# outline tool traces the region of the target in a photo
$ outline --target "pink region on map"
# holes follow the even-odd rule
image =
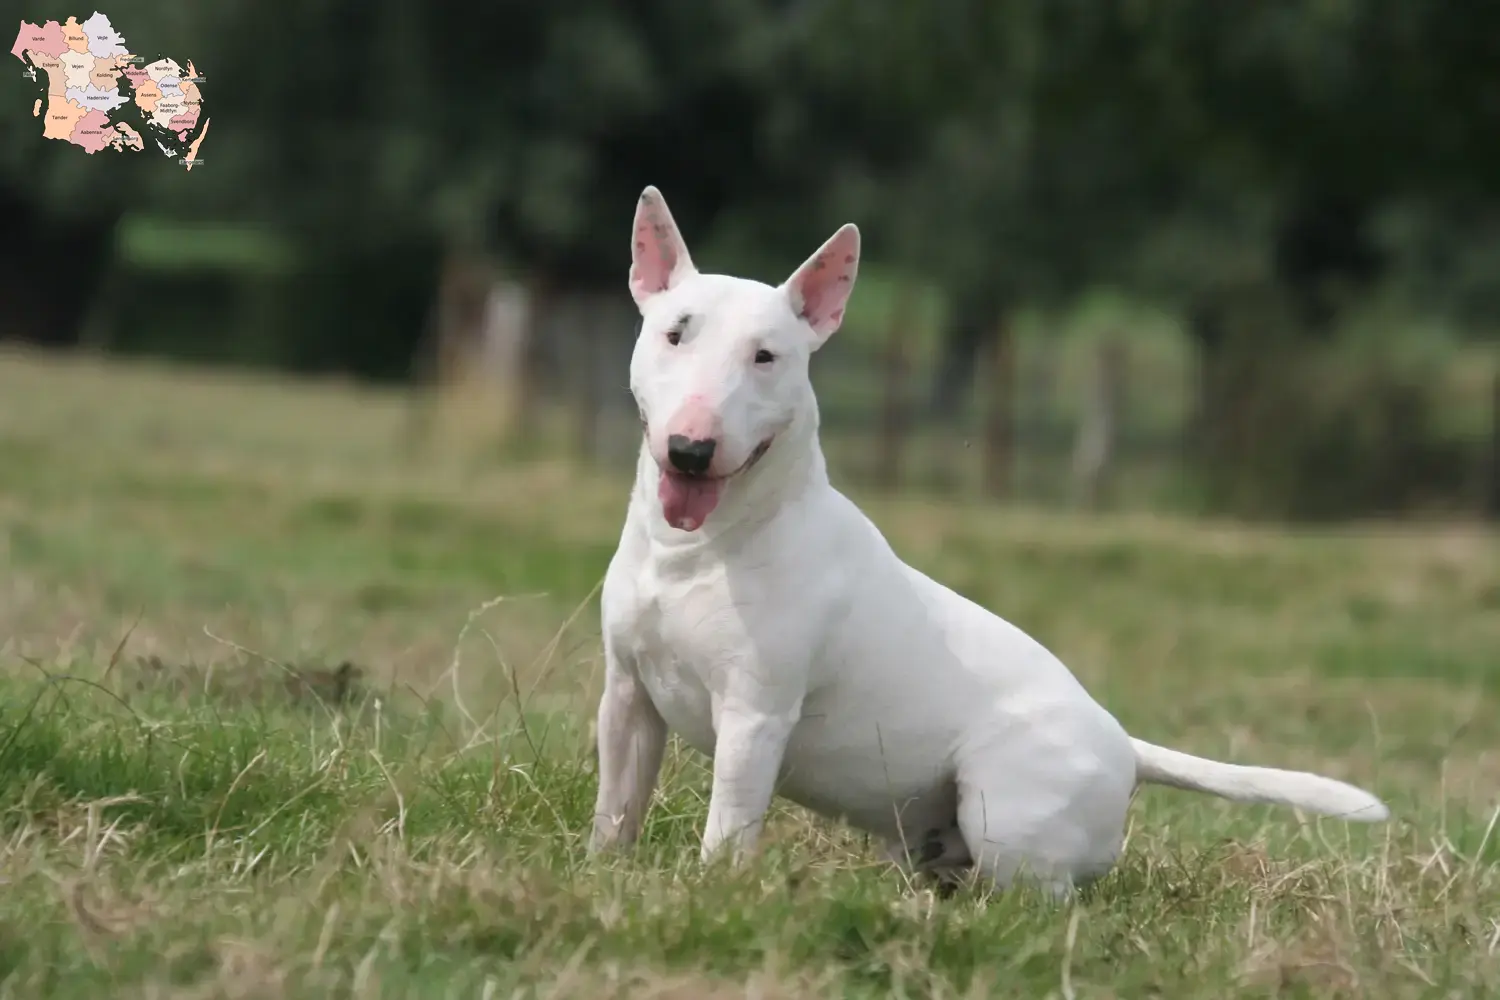
[[[55,57],[60,56],[68,47],[61,25],[55,21],[49,21],[42,27],[22,20],[16,41],[10,53],[20,59],[25,51],[31,50]]]
[[[123,149],[127,148],[139,151],[144,148],[143,140],[139,133],[126,123],[116,123],[115,127],[120,134],[112,140],[112,145],[117,149]]]
[[[187,110],[171,119],[168,126],[170,130],[177,132],[180,139],[185,139],[187,135],[196,125],[200,112],[199,106],[192,105]]]
[[[149,78],[144,67],[127,63],[123,68],[124,73],[133,88],[139,89]]]
[[[106,113],[98,110],[91,110],[82,117],[75,126],[70,141],[82,147],[90,154],[100,151],[111,143],[120,134],[114,130]]]

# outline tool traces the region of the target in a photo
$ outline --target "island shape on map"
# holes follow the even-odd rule
[[[164,154],[191,170],[196,163],[210,120],[202,115],[201,77],[190,59],[185,68],[173,58],[162,56],[150,61],[132,51],[104,13],[96,12],[81,22],[75,17],[38,24],[22,21],[11,53],[27,67],[27,77],[45,85],[45,96],[34,103],[33,116],[42,118],[44,137],[69,142],[91,154],[106,149],[139,151],[145,149],[144,132]],[[120,119],[129,113],[135,124]]]

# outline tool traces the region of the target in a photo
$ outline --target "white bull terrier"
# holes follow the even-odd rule
[[[1365,822],[1387,818],[1386,806],[1363,790],[1314,774],[1215,762],[1134,740],[1047,649],[1014,626],[904,563],[856,505],[831,486],[819,442],[819,411],[809,377],[809,357],[839,328],[857,273],[861,237],[853,224],[843,226],[780,286],[697,271],[662,195],[648,186],[636,207],[629,286],[643,317],[629,375],[645,432],[624,529],[601,591],[606,680],[598,715],[599,782],[590,851],[631,844],[638,835],[655,787],[669,729],[713,760],[712,792],[701,851],[705,861],[726,848],[738,859],[754,847],[774,793],[882,838],[897,863],[951,880],[970,867],[1000,888],[1022,879],[1061,895],[1109,871],[1121,851],[1128,805],[1139,782],[1169,785],[1240,801],[1277,803]]]

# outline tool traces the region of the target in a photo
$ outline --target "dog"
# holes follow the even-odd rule
[[[700,855],[741,860],[753,851],[774,794],[876,836],[904,869],[951,879],[974,873],[1000,889],[1023,881],[1061,897],[1109,872],[1122,850],[1127,809],[1138,783],[1151,783],[1374,823],[1388,817],[1386,805],[1360,788],[1308,773],[1205,760],[1132,738],[1051,652],[1018,628],[904,563],[861,510],[831,485],[819,441],[819,410],[809,376],[809,357],[839,328],[857,276],[861,236],[853,223],[842,226],[780,286],[697,271],[661,192],[648,186],[635,208],[629,288],[642,316],[629,374],[644,433],[624,527],[601,590],[605,681],[597,717],[599,779],[589,853],[630,846],[639,835],[655,787],[669,730],[712,759],[712,789]]]

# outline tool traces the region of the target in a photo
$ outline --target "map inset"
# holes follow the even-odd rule
[[[32,116],[42,118],[44,137],[69,142],[92,154],[104,149],[141,151],[150,143],[189,171],[201,162],[198,155],[210,121],[203,114],[200,84],[204,82],[190,59],[185,68],[172,58],[161,56],[150,62],[134,53],[104,14],[97,12],[82,22],[71,16],[64,22],[50,20],[41,25],[23,21],[11,52],[26,65],[25,77],[45,85],[45,96],[34,101]]]

